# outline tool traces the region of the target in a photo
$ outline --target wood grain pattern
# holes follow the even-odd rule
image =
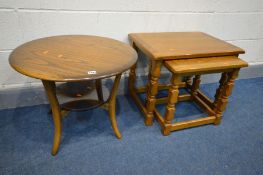
[[[109,106],[108,110],[111,124],[115,134],[118,139],[121,139],[122,137],[122,136],[118,128],[116,118],[116,99],[119,83],[121,78],[121,74],[117,74],[119,75],[116,75],[114,82],[109,99],[108,106]]]
[[[96,83],[96,88],[99,101],[93,100],[93,103],[97,106],[104,104],[101,82],[102,78],[110,77],[116,75],[113,87],[109,98],[104,106],[108,110],[112,127],[118,139],[123,138],[117,126],[115,110],[116,106],[116,98],[118,86],[121,78],[121,74],[137,62],[137,53],[130,46],[115,40],[107,38],[95,36],[73,35],[68,35],[66,36],[57,36],[44,38],[32,41],[24,44],[15,49],[11,54],[9,58],[10,65],[19,72],[30,77],[41,79],[42,81],[52,109],[54,128],[54,140],[52,150],[52,155],[56,155],[58,151],[61,139],[62,125],[61,120],[64,113],[59,104],[56,94],[56,90],[55,81],[62,81],[66,82],[91,80],[95,79]],[[76,100],[67,103],[73,105],[81,102],[87,104],[87,100]]]
[[[231,94],[234,86],[234,82],[237,77],[238,77],[239,69],[234,69],[234,70],[228,73],[227,76],[227,80],[225,84],[222,86],[223,90],[221,91],[220,92],[219,98],[215,108],[216,115],[216,119],[215,123],[216,125],[220,124],[223,113],[225,110],[228,102],[228,98]]]
[[[216,93],[214,97],[215,99],[213,103],[213,107],[214,109],[217,105],[218,99],[219,101],[221,94],[222,96],[222,93],[224,86],[227,81],[227,73],[225,72],[221,74],[221,77],[219,82],[219,86],[216,91]]]
[[[199,72],[204,73],[202,72],[224,69],[231,69],[236,68],[247,67],[248,66],[247,62],[244,61],[234,56],[226,56],[224,57],[216,57],[202,58],[188,59],[165,61],[165,65],[170,71],[174,73],[178,73],[182,74],[194,72],[196,74]]]
[[[56,96],[56,87],[55,82],[42,80],[43,85],[45,89],[49,101],[52,111],[53,120],[54,126],[54,138],[53,145],[51,153],[52,155],[56,155],[58,151],[60,144],[61,139],[62,125],[61,121],[62,117],[60,106],[58,100]]]
[[[145,123],[148,127],[149,126],[153,124],[153,113],[155,108],[156,96],[156,95],[158,91],[158,81],[160,76],[162,63],[161,61],[152,61],[151,65],[151,69],[149,73],[149,77],[150,79],[147,86],[146,103],[147,115],[145,119]]]
[[[226,42],[204,33],[200,32],[162,32],[158,33],[133,33],[129,34],[129,38],[134,42],[139,49],[143,51],[146,55],[152,59],[159,60],[175,59],[186,58],[207,57],[216,56],[221,56],[236,55],[245,53],[244,50],[231,44]]]
[[[130,74],[130,80],[129,91],[137,105],[144,115],[146,121],[148,121],[148,125],[152,123],[152,114],[154,113],[157,120],[161,126],[163,135],[169,135],[171,131],[213,123],[215,124],[219,124],[227,103],[227,99],[232,89],[236,73],[232,73],[238,69],[249,66],[246,62],[238,58],[238,55],[246,52],[240,48],[201,32],[164,32],[162,33],[135,33],[129,34],[133,47],[147,55],[150,59],[148,82],[147,88],[145,87],[135,88],[135,66]],[[208,117],[192,120],[172,123],[172,121],[175,109],[175,103],[182,100],[191,100],[197,103],[202,109],[208,113]],[[172,77],[186,77],[186,82],[184,82],[184,87],[186,87],[189,93],[183,96],[178,94],[178,87],[182,86],[176,82],[169,90],[169,96],[158,99],[156,99],[157,90],[167,89],[168,85],[159,85],[158,82],[160,76],[160,70],[162,65],[164,65],[171,71],[173,75]],[[222,73],[227,76],[228,81],[222,78],[219,89],[216,93],[216,101],[213,102],[199,90],[200,79],[200,75],[209,73]],[[164,117],[156,109],[155,104],[162,104],[167,102],[166,113]],[[141,102],[137,94],[147,91],[146,105]],[[195,78],[191,81],[194,74]]]
[[[204,118],[186,121],[181,122],[177,123],[171,123],[171,119],[173,119],[175,110],[174,104],[177,100],[171,94],[173,89],[170,89],[168,98],[169,98],[166,108],[166,115],[164,116],[164,120],[160,120],[160,114],[158,117],[158,121],[161,121],[163,135],[169,135],[171,131],[207,124],[213,123],[216,125],[220,124],[223,113],[226,108],[228,102],[228,98],[231,94],[234,85],[234,81],[237,77],[240,68],[247,66],[246,62],[236,57],[230,56],[225,57],[221,57],[217,58],[213,57],[207,58],[197,58],[181,60],[177,60],[165,61],[165,66],[171,71],[173,75],[171,81],[173,81],[174,77],[183,77],[187,72],[187,75],[195,75],[193,82],[191,86],[189,86],[190,93],[194,102],[206,112],[209,116]],[[216,72],[221,72],[222,74],[219,87],[216,92],[215,99],[214,103],[206,96],[199,90],[200,78],[200,74],[214,73]]]
[[[172,122],[172,121],[174,117],[174,112],[176,111],[175,104],[177,103],[179,94],[179,85],[181,82],[181,77],[177,75],[173,74],[172,78],[171,79],[171,85],[169,91],[168,98],[168,102],[167,104],[164,118],[165,126],[162,131],[163,135],[169,135],[170,133],[170,129]]]
[[[52,81],[77,81],[93,79],[98,79],[108,77],[119,74],[128,69],[137,61],[137,53],[130,46],[119,41],[103,37],[83,35],[66,35],[64,36],[57,36],[38,39],[24,44],[15,49],[11,54],[9,60],[11,66],[20,73],[35,78]],[[89,74],[88,71],[96,71],[96,74]]]

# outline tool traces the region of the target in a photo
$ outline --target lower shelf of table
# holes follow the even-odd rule
[[[84,111],[96,108],[103,105],[103,104],[107,103],[106,101],[102,101],[90,99],[84,99],[80,100],[75,100],[61,104],[61,108],[62,110],[75,111]]]

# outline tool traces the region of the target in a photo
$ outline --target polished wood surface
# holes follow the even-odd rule
[[[132,33],[128,35],[131,41],[151,59],[158,60],[176,59],[185,58],[206,57],[217,56],[221,56],[236,55],[240,54],[245,53],[242,49],[231,44],[226,42],[204,33],[200,32],[162,32],[160,33]]]
[[[137,60],[137,53],[130,46],[119,41],[103,37],[82,35],[67,35],[63,36],[55,36],[34,40],[24,44],[15,49],[11,54],[9,60],[10,64],[14,69],[23,74],[34,78],[51,81],[77,81],[93,79],[98,79],[112,76],[123,72],[130,68]]]
[[[108,102],[108,110],[109,114],[112,127],[117,138],[120,139],[122,138],[122,136],[118,128],[116,118],[116,99],[119,83],[121,78],[121,74],[117,74],[115,79],[114,82]]]
[[[51,153],[52,155],[56,155],[58,151],[61,139],[62,125],[61,121],[62,117],[62,115],[60,107],[56,94],[56,87],[55,82],[51,81],[42,80],[43,85],[45,89],[49,101],[52,111],[53,120],[54,126],[54,138],[53,145]]]
[[[121,78],[121,74],[135,64],[137,60],[137,53],[130,46],[115,40],[107,38],[95,36],[77,35],[69,35],[65,36],[57,36],[44,38],[32,41],[24,44],[15,49],[11,54],[9,60],[10,64],[14,69],[23,74],[31,77],[41,79],[43,84],[51,106],[54,126],[54,138],[52,150],[52,155],[56,155],[58,152],[61,138],[62,126],[62,122],[61,121],[70,110],[87,110],[88,106],[90,108],[101,106],[108,111],[111,124],[114,132],[117,138],[121,139],[122,137],[117,125],[116,116],[116,99],[118,87]],[[82,100],[74,100],[61,105],[58,102],[55,82],[59,81],[66,82],[85,81],[88,80],[95,80],[97,94],[98,96],[98,100],[90,100],[86,99]],[[101,79],[112,76],[116,76],[111,92],[108,99],[104,102]]]
[[[225,69],[231,69],[236,68],[247,67],[248,66],[247,62],[244,61],[236,57],[232,56],[226,56],[224,57],[216,57],[202,58],[188,59],[165,61],[165,65],[171,72],[176,73],[189,73],[193,72],[197,73],[201,71],[202,72],[214,70]]]
[[[152,125],[153,121],[155,104],[161,102],[158,100],[156,100],[156,95],[159,87],[158,82],[161,75],[161,68],[165,61],[170,60],[188,59],[197,58],[203,57],[203,58],[231,56],[236,57],[240,54],[244,53],[244,50],[207,34],[200,32],[162,32],[160,33],[133,33],[129,34],[130,41],[133,47],[137,52],[140,50],[150,58],[148,79],[148,83],[145,87],[147,90],[145,102],[140,102],[138,97],[136,93],[138,89],[135,87],[136,79],[136,65],[134,65],[130,72],[129,83],[129,90],[132,97],[144,115],[146,125]],[[189,79],[185,81],[190,85],[191,78],[190,73],[185,75]],[[162,103],[165,100],[161,100]]]
[[[162,131],[163,135],[169,135],[171,131],[173,131],[191,127],[199,126],[212,123],[216,125],[220,124],[222,116],[228,102],[228,98],[231,94],[234,85],[234,81],[237,77],[240,68],[248,66],[246,62],[236,57],[227,57],[217,58],[212,57],[208,58],[196,58],[184,60],[175,60],[165,61],[165,66],[170,70],[172,74],[171,83],[168,96],[167,101],[166,111],[164,117],[159,113],[157,109],[154,109],[157,119],[160,123],[162,127]],[[193,79],[192,84],[187,86],[187,90],[191,96],[191,100],[193,101],[202,109],[208,114],[208,116],[196,119],[172,123],[176,107],[175,106],[179,98],[179,94],[178,90],[181,79],[186,75],[190,76],[195,75]],[[222,75],[219,87],[216,91],[215,99],[213,103],[211,100],[200,91],[199,86],[201,82],[201,75],[211,73],[220,73],[221,71]]]

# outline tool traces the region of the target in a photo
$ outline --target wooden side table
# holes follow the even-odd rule
[[[164,63],[167,69],[171,72],[172,76],[171,81],[171,85],[169,89],[168,97],[166,99],[166,108],[165,115],[162,116],[160,112],[155,108],[155,112],[158,122],[162,125],[162,131],[163,135],[169,135],[171,131],[174,131],[187,128],[209,124],[219,125],[224,112],[226,108],[228,102],[228,98],[231,94],[234,86],[234,82],[238,75],[239,70],[244,67],[249,66],[246,62],[234,56],[222,56],[220,57],[198,58],[175,60],[169,60]],[[179,85],[182,80],[182,76],[194,76],[193,83],[189,83],[185,89],[187,93],[186,94],[187,98],[183,99],[186,100],[193,101],[202,110],[207,113],[207,115],[199,118],[190,120],[173,122],[175,111],[176,113],[176,105],[178,101],[179,89]],[[213,73],[221,73],[221,77],[219,82],[219,86],[216,91],[214,102],[202,92],[199,87],[201,75],[206,74],[210,74]]]
[[[223,56],[234,56],[238,57],[239,53],[240,54],[246,53],[242,49],[233,45],[216,38],[207,34],[200,32],[165,32],[161,33],[133,33],[128,35],[132,43],[132,45],[137,51],[140,50],[150,59],[148,82],[147,86],[139,87],[135,87],[136,77],[136,64],[131,68],[129,78],[129,91],[133,99],[144,115],[146,125],[152,125],[153,121],[154,111],[156,103],[163,103],[164,99],[156,99],[157,90],[168,89],[170,85],[163,84],[159,84],[158,81],[160,77],[161,69],[163,62],[167,60],[186,59],[196,58],[200,57],[205,58]],[[143,93],[147,92],[145,103],[141,102],[137,94],[138,93]],[[178,97],[178,101],[184,100],[191,97],[183,95]],[[189,82],[181,82],[179,86],[182,87],[186,87],[187,83],[189,84]],[[187,81],[191,81],[189,77]]]
[[[57,36],[38,39],[24,44],[15,49],[11,54],[9,60],[10,64],[14,69],[23,74],[34,78],[41,79],[50,103],[52,109],[53,119],[55,129],[53,146],[52,151],[52,155],[56,155],[59,148],[61,137],[62,128],[61,120],[66,113],[75,106],[77,110],[82,110],[78,108],[78,104],[84,105],[93,104],[91,107],[97,107],[103,105],[108,110],[112,127],[118,139],[122,137],[117,125],[115,113],[115,108],[117,91],[121,76],[121,74],[135,64],[137,57],[137,53],[130,46],[116,40],[103,37],[82,35],[66,35],[64,36]],[[96,80],[96,87],[98,95],[98,101],[74,101],[60,105],[56,95],[56,87],[55,82],[74,82],[85,81],[88,80]],[[105,102],[103,99],[101,84],[101,79],[112,76],[116,76],[109,98]]]

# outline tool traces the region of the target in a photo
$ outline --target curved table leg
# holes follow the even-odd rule
[[[61,112],[60,108],[56,95],[56,89],[55,82],[51,81],[42,80],[46,93],[48,97],[49,102],[51,106],[53,119],[54,127],[54,138],[52,150],[51,154],[54,155],[56,155],[58,151],[60,143],[61,137],[62,126],[61,121]]]
[[[115,79],[114,82],[109,99],[109,103],[108,101],[109,107],[109,113],[111,124],[117,138],[120,139],[122,138],[122,136],[118,128],[116,118],[116,97],[117,93],[120,80],[121,76],[121,74],[117,74]]]

